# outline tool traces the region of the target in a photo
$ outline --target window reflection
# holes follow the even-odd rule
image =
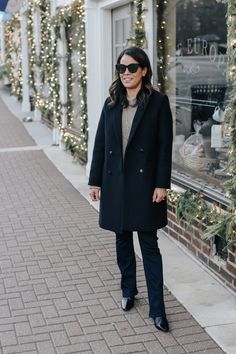
[[[175,132],[173,161],[179,167],[189,169],[193,172],[197,173],[201,172],[203,176],[212,176],[217,179],[223,179],[227,178],[224,168],[227,162],[227,150],[229,139],[229,128],[224,121],[224,116],[229,98],[230,87],[226,77],[227,64],[226,47],[227,49],[226,5],[215,0],[183,0],[171,1],[166,14],[168,38],[167,42],[170,56],[168,73],[169,81],[169,94],[173,107],[175,119]]]

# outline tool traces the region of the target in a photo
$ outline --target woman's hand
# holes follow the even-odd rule
[[[155,188],[154,193],[153,191],[152,202],[154,202],[158,203],[166,199],[167,193],[166,189],[164,188]]]
[[[98,187],[90,187],[89,194],[92,201],[99,201],[100,199],[100,188]]]

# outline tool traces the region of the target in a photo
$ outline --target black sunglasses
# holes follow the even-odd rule
[[[116,68],[117,72],[121,74],[125,73],[125,72],[127,68],[130,73],[136,73],[138,69],[139,66],[140,68],[140,64],[136,63],[134,63],[127,65],[127,66],[123,64],[116,64]]]

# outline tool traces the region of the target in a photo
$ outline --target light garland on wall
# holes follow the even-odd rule
[[[146,35],[144,24],[144,11],[145,13],[144,5],[144,1],[142,0],[135,0],[134,2],[136,19],[134,31],[134,33],[131,39],[131,43],[132,45],[143,49],[146,48],[147,44]]]
[[[29,55],[29,85],[32,91],[31,93],[36,97],[33,98],[36,98],[38,93],[36,88],[35,81],[35,76],[34,72],[36,68],[37,59],[36,56],[35,38],[34,35],[34,21],[33,16],[34,10],[34,6],[33,2],[28,3],[27,16],[27,32],[28,36],[27,37],[28,41]]]
[[[55,70],[54,62],[57,60],[56,55],[55,46],[51,34],[52,22],[50,11],[50,0],[31,0],[28,4],[27,18],[28,20],[27,24],[29,52],[29,81],[31,92],[33,92],[35,106],[40,109],[45,120],[52,123],[54,119],[54,115],[57,116],[55,106],[58,101],[59,95],[56,93],[56,99],[54,94],[56,90],[59,92],[59,88],[57,76]],[[40,52],[37,56],[36,49],[34,27],[34,15],[37,10],[39,14],[40,24],[39,32],[40,30]]]
[[[85,22],[84,3],[80,0],[76,0],[73,4],[59,10],[54,20],[55,33],[57,33],[57,37],[60,37],[60,26],[64,24],[67,47],[67,107],[68,122],[66,127],[61,127],[62,138],[66,149],[70,150],[75,159],[77,159],[83,164],[87,162],[88,123],[87,114],[87,74],[86,57],[85,34]],[[73,123],[74,115],[72,97],[72,90],[74,84],[78,85],[80,104],[79,116],[80,126],[78,133],[75,134],[71,133],[70,129]],[[74,50],[78,54],[78,66],[79,68],[78,73],[74,74],[73,71],[72,56]],[[76,32],[72,33],[73,26],[76,26]]]
[[[60,113],[61,105],[59,99],[59,86],[57,72],[55,69],[55,65],[57,68],[57,59],[55,47],[55,43],[53,43],[52,32],[52,21],[50,5],[50,0],[42,0],[38,1],[34,1],[35,7],[40,13],[40,48],[39,61],[41,72],[41,83],[39,92],[36,100],[36,104],[40,109],[44,118],[45,119],[53,123],[55,116],[57,120],[59,126],[60,124]]]
[[[169,63],[168,61],[169,59],[168,50],[168,41],[169,37],[167,36],[166,29],[166,11],[168,7],[168,3],[167,0],[156,0],[157,18],[157,46],[156,44],[157,52],[157,76],[158,82],[157,84],[160,91],[164,93],[168,93],[168,74],[167,76]]]
[[[198,220],[206,225],[212,225],[214,221],[218,217],[220,210],[222,210],[220,206],[215,203],[211,205],[211,209],[207,204],[204,199],[204,195],[201,193],[192,193],[190,190],[186,190],[183,194],[172,190],[168,190],[168,200],[171,204],[175,205],[176,209],[175,213],[176,215],[176,219],[178,222],[183,219],[186,221],[186,227],[191,229],[192,221],[197,218]]]
[[[13,18],[5,23],[5,37],[6,55],[6,59],[8,66],[8,76],[11,87],[11,94],[16,95],[19,100],[22,100],[23,92],[23,88],[22,65],[21,43],[20,34],[20,16],[18,13],[13,16]],[[15,37],[17,34],[18,43],[15,42],[16,38]]]

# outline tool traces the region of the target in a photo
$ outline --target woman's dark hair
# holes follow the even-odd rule
[[[131,47],[123,50],[120,54],[117,60],[117,64],[119,64],[123,55],[127,55],[131,57],[138,62],[141,68],[147,68],[146,75],[142,79],[142,85],[140,90],[137,96],[137,103],[139,107],[144,108],[146,105],[152,92],[153,88],[151,83],[152,71],[149,59],[146,53],[141,49],[137,47]],[[116,69],[115,75],[115,79],[112,83],[109,89],[110,99],[108,106],[112,108],[119,102],[124,108],[128,106],[127,94],[126,89],[123,85],[120,78],[119,74]]]

